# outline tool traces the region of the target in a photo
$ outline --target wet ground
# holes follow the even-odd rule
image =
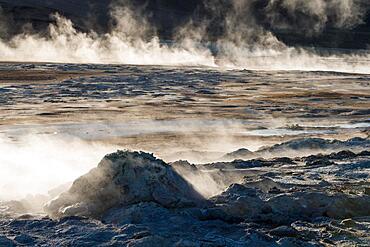
[[[2,63],[0,67],[0,131],[13,136],[22,135],[28,132],[69,134],[91,140],[106,140],[125,145],[136,145],[143,134],[155,136],[166,134],[186,136],[191,132],[191,136],[198,135],[200,139],[205,136],[232,136],[237,138],[236,142],[253,140],[257,137],[269,144],[301,136],[315,136],[346,139],[356,136],[366,137],[370,122],[370,96],[369,75],[332,72],[219,70],[203,68],[187,68],[142,66],[47,64],[10,64]],[[145,145],[145,140],[142,148],[149,151],[157,151],[155,146]],[[137,137],[133,143],[128,139]]]
[[[370,113],[370,75],[327,72],[223,70],[208,68],[141,66],[1,63],[0,68],[0,168],[7,173],[12,172],[9,166],[14,164],[21,169],[30,163],[55,172],[39,173],[20,174],[27,186],[44,180],[34,178],[42,173],[61,184],[54,176],[63,177],[65,184],[47,194],[27,197],[27,199],[0,203],[0,246],[60,245],[139,246],[369,246],[370,189],[369,151]],[[66,195],[56,200],[56,206],[48,211],[53,220],[45,216],[41,205],[70,187],[75,177],[64,177],[61,163],[70,161],[68,169],[86,162],[77,175],[81,175],[97,165],[104,153],[126,148],[151,152],[165,161],[159,161],[148,154],[119,152],[106,157],[96,170],[113,163],[103,172],[113,172],[105,176],[88,175],[76,181]],[[171,202],[185,201],[161,182],[173,179],[172,168],[199,192],[207,203],[202,206],[191,204],[178,205]],[[96,192],[100,189],[109,193],[118,185],[118,197]],[[40,149],[26,149],[28,145],[45,145]],[[101,203],[109,200],[111,207],[101,209]],[[7,184],[0,184],[0,190],[12,187]],[[171,172],[158,172],[158,166],[162,168]],[[146,163],[146,169],[135,166]],[[178,178],[169,184],[180,183]]]

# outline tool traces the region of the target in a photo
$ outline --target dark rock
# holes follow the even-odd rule
[[[330,166],[335,164],[336,163],[332,161],[325,157],[326,158],[322,158],[307,162],[306,165],[312,167],[321,167]]]
[[[228,153],[221,158],[221,160],[228,160],[243,159],[250,158],[253,153],[253,152],[245,148],[242,148],[230,153]]]
[[[363,151],[359,153],[358,156],[361,156],[366,157],[370,156],[370,151]]]
[[[126,245],[129,247],[150,247],[157,246],[170,247],[172,246],[170,242],[166,239],[162,237],[156,236],[148,236],[141,238],[132,240]]]
[[[282,237],[297,237],[299,234],[299,232],[293,228],[289,226],[281,226],[276,228],[275,228],[269,231],[270,234],[275,236]]]
[[[346,150],[345,151],[341,151],[337,153],[333,153],[328,156],[329,158],[334,159],[348,159],[356,157],[356,154],[350,151]]]
[[[146,222],[157,221],[162,221],[168,219],[173,215],[167,209],[162,207],[158,204],[151,202],[148,203],[141,203],[125,207],[120,207],[111,209],[107,213],[103,218],[103,222],[112,223],[119,225],[132,224],[141,224]]]
[[[273,161],[276,162],[286,164],[296,164],[291,158],[285,157],[277,157],[279,158],[274,158]]]
[[[343,225],[347,227],[352,227],[357,225],[357,223],[352,219],[344,219],[346,220],[342,220],[341,223]]]
[[[21,244],[28,245],[32,245],[36,242],[35,241],[34,237],[28,236],[30,235],[22,234],[17,236],[14,239],[16,242]]]
[[[370,197],[370,187],[365,187],[364,190],[364,194],[369,195]]]
[[[169,164],[172,166],[176,169],[182,170],[195,171],[197,170],[197,167],[195,165],[191,164],[187,161],[179,160],[181,161],[177,161]]]
[[[307,241],[307,242],[295,238],[291,238],[287,237],[288,238],[283,238],[278,241],[279,246],[290,247],[320,247],[323,245],[316,243]]]

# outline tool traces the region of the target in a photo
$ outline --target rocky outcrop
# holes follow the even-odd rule
[[[221,209],[225,213],[222,218],[238,218],[242,221],[243,220],[261,222],[268,222],[280,225],[289,225],[294,222],[300,220],[305,220],[309,221],[319,217],[328,217],[332,219],[341,219],[370,216],[370,197],[367,195],[350,195],[343,193],[328,194],[324,190],[318,191],[307,189],[300,189],[295,192],[289,193],[281,191],[277,196],[273,191],[264,192],[257,188],[249,187],[239,184],[232,184],[226,191],[212,199],[217,209]],[[263,180],[260,184],[264,182],[271,184],[270,180]]]
[[[98,167],[76,180],[68,191],[62,194],[57,198],[46,205],[45,210],[51,217],[56,218],[73,215],[78,216],[100,217],[109,209],[113,207],[130,205],[142,202],[154,202],[166,208],[178,208],[199,205],[203,200],[202,196],[187,182],[178,174],[174,171],[172,167],[150,154],[139,152],[117,151],[119,152],[108,155],[99,163]]]
[[[253,156],[253,152],[245,148],[240,148],[242,149],[239,149],[230,153],[228,153],[221,158],[223,160],[231,160],[240,159],[242,157],[249,157]]]
[[[312,154],[327,153],[336,152],[344,150],[340,155],[350,155],[349,151],[350,152],[360,152],[365,150],[370,149],[370,138],[361,138],[357,137],[345,141],[324,139],[322,138],[303,138],[295,139],[271,146],[267,147],[263,147],[258,150],[254,152],[250,152],[249,150],[241,149],[227,154],[222,157],[221,160],[248,159],[259,157],[264,157],[268,158],[273,157],[281,157],[282,155],[292,157],[300,157]],[[339,156],[336,157],[340,158]]]
[[[175,162],[169,165],[147,153],[120,151],[106,156],[95,169],[76,180],[68,191],[49,203],[45,208],[53,219],[31,215],[19,216],[24,209],[21,204],[14,202],[0,205],[7,210],[9,217],[0,218],[0,246],[66,245],[73,246],[238,246],[334,246],[339,244],[349,246],[368,246],[369,219],[370,215],[369,176],[369,152],[355,153],[346,150],[326,155],[316,155],[292,159],[282,157],[269,160],[258,160],[227,162],[206,166],[202,165],[194,165],[184,161]],[[194,179],[208,187],[214,186],[209,179],[228,188],[205,201],[176,171],[186,174],[188,180]]]
[[[266,153],[275,153],[277,154],[283,152],[305,151],[309,150],[311,152],[319,151],[326,152],[345,150],[365,150],[370,148],[370,140],[366,138],[361,138],[357,137],[345,141],[324,139],[320,138],[304,138],[296,139],[269,147],[261,149],[257,152],[261,154]]]

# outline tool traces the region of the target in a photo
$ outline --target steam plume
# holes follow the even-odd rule
[[[327,28],[351,28],[362,23],[368,7],[361,0],[316,0],[312,1],[300,0],[234,0],[230,1],[212,0],[204,2],[207,15],[199,21],[192,20],[187,25],[179,27],[175,36],[176,44],[169,44],[161,41],[156,30],[145,17],[141,10],[133,9],[127,0],[115,2],[111,9],[111,16],[114,24],[111,30],[104,34],[98,34],[93,31],[82,32],[75,29],[72,22],[58,14],[54,15],[55,23],[50,25],[47,35],[24,33],[16,36],[9,40],[0,39],[0,61],[25,61],[75,63],[104,63],[170,65],[215,66],[232,69],[327,70],[349,72],[370,73],[370,57],[368,52],[358,55],[340,55],[323,57],[299,47],[289,47],[276,37],[275,30],[285,29],[297,32],[303,32],[309,36],[317,35]],[[4,16],[0,20],[0,30],[6,30]]]
[[[28,195],[33,195],[40,194],[47,195],[49,190],[72,181],[96,165],[105,154],[116,150],[115,147],[87,143],[73,138],[56,138],[30,135],[22,138],[16,143],[8,142],[6,136],[0,136],[0,148],[1,152],[0,157],[0,200],[9,200],[22,198]]]
[[[293,30],[299,32],[303,32],[307,35],[313,35],[322,32],[326,27],[345,28],[351,28],[362,23],[366,12],[364,8],[362,8],[360,1],[352,0],[314,0],[310,1],[300,0],[270,0],[265,10],[266,19],[269,25],[273,28],[281,28]]]

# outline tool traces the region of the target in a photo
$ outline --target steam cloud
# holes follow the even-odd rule
[[[268,23],[274,28],[283,28],[297,31],[304,32],[308,35],[312,35],[317,34],[323,31],[325,27],[347,28],[351,28],[363,22],[363,18],[366,13],[365,9],[361,7],[361,2],[353,0],[313,0],[309,1],[303,0],[270,0],[265,13]]]
[[[111,17],[116,24],[111,31],[102,35],[92,31],[85,33],[75,29],[72,22],[58,14],[54,14],[55,24],[50,25],[47,35],[24,33],[7,40],[0,39],[0,61],[56,62],[69,63],[107,63],[130,64],[216,66],[223,68],[281,70],[326,70],[365,73],[370,72],[370,54],[356,55],[341,55],[324,57],[300,48],[289,47],[279,40],[274,34],[274,30],[283,28],[297,32],[303,32],[309,35],[317,35],[326,28],[350,28],[362,23],[367,10],[360,0],[267,0],[263,1],[251,0],[236,0],[230,1],[212,0],[205,2],[205,8],[210,14],[200,22],[191,21],[185,25],[178,28],[175,36],[176,44],[163,44],[160,40],[154,27],[151,26],[140,10],[133,10],[128,1],[120,1],[112,5]],[[0,9],[0,32],[4,33],[7,29],[5,18]],[[210,46],[215,48],[217,55],[211,53]]]
[[[49,37],[44,37],[37,35],[22,34],[15,37],[8,42],[1,42],[0,47],[1,61],[26,61],[74,63],[115,63],[134,64],[191,65],[213,65],[210,53],[206,51],[201,51],[195,48],[186,49],[180,48],[161,47],[158,37],[154,37],[148,41],[143,39],[139,33],[132,33],[136,30],[140,30],[138,22],[132,18],[129,11],[119,12],[117,29],[103,36],[99,36],[95,33],[86,33],[78,32],[73,26],[72,22],[57,14],[54,17],[57,24],[49,26]]]
[[[188,122],[170,122],[166,123],[152,121],[134,124],[137,129],[132,125],[128,125],[123,129],[131,129],[134,134],[145,134],[171,132],[190,134],[176,144],[171,147],[160,142],[146,146],[142,145],[133,147],[128,144],[121,146],[99,142],[87,141],[79,138],[72,132],[63,134],[57,129],[47,129],[50,133],[54,131],[59,134],[37,134],[38,131],[27,131],[18,135],[0,134],[0,201],[8,200],[21,199],[29,195],[48,195],[48,191],[67,183],[71,182],[97,165],[104,156],[117,150],[127,148],[135,150],[143,150],[149,152],[154,152],[155,156],[169,162],[185,159],[192,162],[202,163],[192,150],[206,150],[210,152],[207,156],[211,156],[215,159],[219,158],[227,152],[233,151],[246,144],[232,137],[232,131],[239,133],[244,129],[239,121],[215,122],[202,121]],[[178,171],[203,194],[207,196],[214,195],[226,186],[215,183],[212,177],[206,174],[188,172],[185,168]],[[209,131],[210,128],[215,136],[214,138],[201,138],[190,133]],[[264,143],[254,142],[247,145],[250,150],[257,150]],[[112,126],[105,126],[115,135],[125,131]],[[99,128],[93,125],[91,128],[81,127],[87,131],[96,133]],[[181,154],[181,150],[190,152]]]
[[[88,171],[97,164],[104,155],[118,149],[114,147],[88,143],[77,139],[66,138],[56,138],[30,135],[22,138],[16,143],[12,142],[8,142],[6,137],[0,135],[0,148],[1,152],[0,159],[0,200],[9,200],[22,198],[28,195],[35,195],[40,194],[47,195],[49,190],[69,182],[71,182],[82,174]]]

